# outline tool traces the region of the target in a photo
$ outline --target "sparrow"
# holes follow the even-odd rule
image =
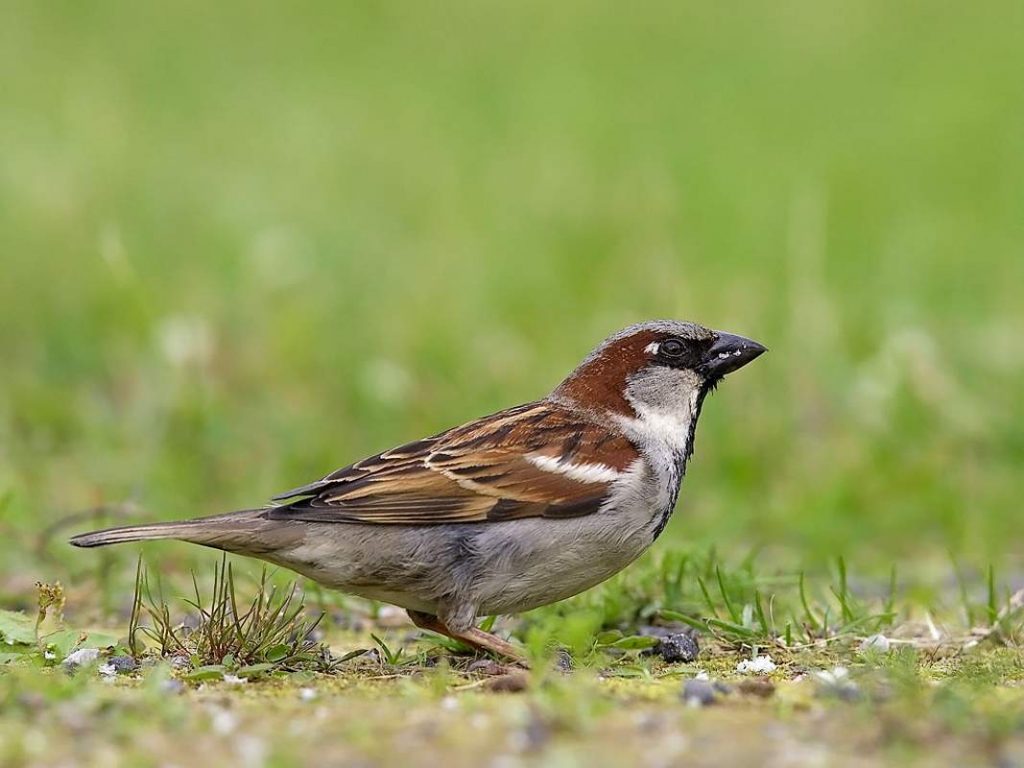
[[[693,448],[696,426],[705,398],[724,377],[767,351],[756,341],[687,322],[652,321],[633,325],[607,338],[548,396],[374,455],[279,495],[267,506],[183,521],[124,526],[77,535],[70,542],[79,548],[155,539],[175,539],[256,558],[291,569],[323,585],[404,608],[416,626],[513,659],[523,658],[516,645],[476,627],[477,617],[522,612],[571,597],[608,579],[639,557],[661,534],[671,517]]]

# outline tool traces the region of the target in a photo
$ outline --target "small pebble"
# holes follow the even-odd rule
[[[696,660],[699,654],[699,646],[695,637],[688,633],[676,633],[660,639],[657,645],[652,649],[653,653],[660,656],[668,663],[690,663]]]
[[[841,666],[829,671],[819,671],[813,674],[818,683],[817,696],[825,698],[831,697],[850,702],[860,700],[861,692],[857,684],[850,680],[848,670]]]
[[[849,676],[849,672],[847,668],[842,666],[836,666],[831,671],[821,670],[814,673],[814,677],[821,683],[827,685],[835,685],[841,682],[847,681]]]
[[[499,693],[514,693],[523,691],[528,687],[529,677],[525,672],[514,672],[498,677],[494,677],[488,680],[484,686],[488,691]]]
[[[714,683],[707,680],[691,679],[684,682],[681,698],[688,706],[697,707],[709,706],[717,702],[718,696],[718,691]]]
[[[118,673],[125,674],[135,671],[138,667],[137,661],[129,656],[114,656],[109,658],[107,663]]]
[[[308,702],[315,700],[317,697],[317,691],[312,688],[307,687],[299,690],[299,697],[301,701]]]
[[[744,660],[739,663],[736,668],[737,672],[748,674],[768,674],[776,669],[776,665],[768,655],[760,655],[751,660]]]
[[[887,637],[881,634],[875,634],[862,641],[859,647],[860,652],[871,651],[882,653],[888,653],[891,647],[891,643]]]
[[[73,670],[83,665],[94,663],[98,660],[100,653],[98,649],[86,648],[71,652],[64,660],[62,665],[69,670]]]

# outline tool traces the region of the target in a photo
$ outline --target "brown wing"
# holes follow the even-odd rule
[[[638,455],[631,442],[557,405],[542,401],[495,414],[436,436],[395,448],[337,471],[316,482],[278,496],[276,500],[304,497],[267,511],[271,518],[326,522],[357,522],[395,524],[424,524],[499,521],[527,517],[573,517],[597,511],[607,497],[612,482],[634,462]]]

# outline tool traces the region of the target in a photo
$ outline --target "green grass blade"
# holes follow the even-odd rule
[[[733,622],[737,624],[742,624],[742,619],[741,615],[734,607],[729,597],[720,566],[716,566],[715,571],[719,588],[725,607]]]

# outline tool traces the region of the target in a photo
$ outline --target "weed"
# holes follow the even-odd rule
[[[375,634],[371,633],[371,637],[377,647],[379,657],[382,663],[388,666],[398,666],[403,663],[404,652],[404,648],[400,646],[393,650],[382,638]]]
[[[48,615],[52,615],[58,625],[63,623],[66,598],[62,585],[59,581],[52,584],[47,584],[40,582],[36,582],[38,608],[35,623],[36,642],[40,642],[40,630]]]
[[[269,582],[266,567],[262,572],[253,597],[246,605],[239,600],[232,567],[225,556],[214,570],[213,586],[209,600],[205,602],[193,571],[194,598],[184,602],[199,613],[193,630],[172,620],[170,608],[160,592],[154,594],[140,557],[136,573],[136,588],[129,623],[129,647],[134,656],[141,656],[144,651],[139,638],[140,633],[156,643],[160,656],[186,657],[196,671],[212,673],[222,668],[249,674],[280,670],[314,669],[320,671],[330,670],[336,662],[326,647],[312,638],[320,619],[308,620],[295,583],[282,592]],[[144,616],[149,618],[149,625],[141,624]]]

